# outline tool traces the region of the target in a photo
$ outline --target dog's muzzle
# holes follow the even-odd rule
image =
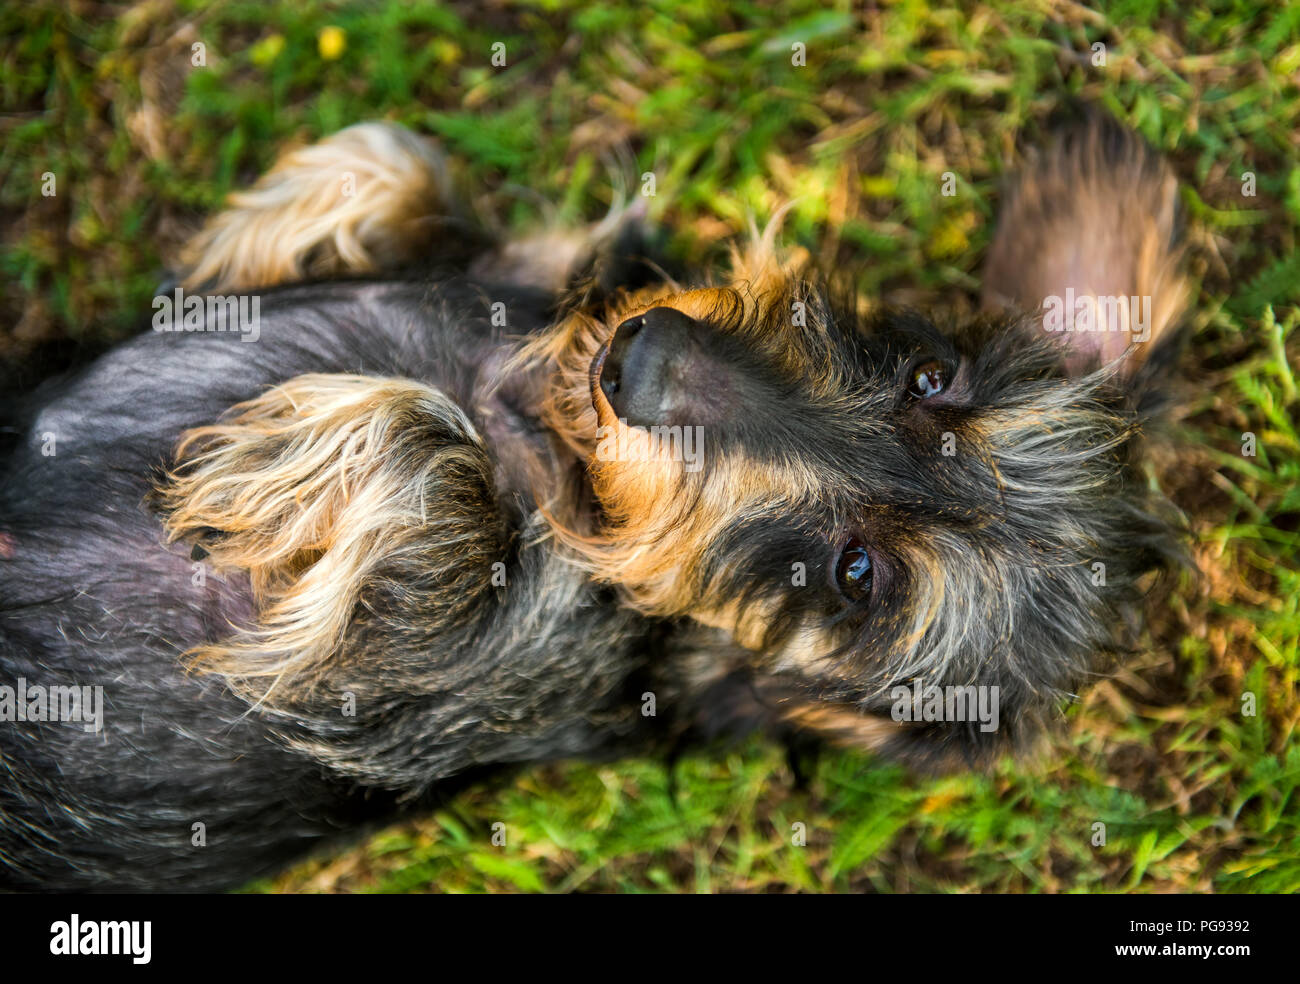
[[[623,322],[592,363],[593,401],[603,396],[616,416],[632,426],[679,425],[700,425],[718,423],[742,408],[745,372],[737,343],[709,326],[671,307],[658,307]]]

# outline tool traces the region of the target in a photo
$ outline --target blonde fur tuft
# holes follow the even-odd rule
[[[287,153],[250,190],[230,195],[227,208],[218,214],[181,251],[181,284],[188,289],[219,292],[272,286],[304,279],[367,273],[417,259],[436,232],[436,218],[448,212],[446,168],[441,154],[430,141],[391,123],[368,123],[352,126],[309,146]]]
[[[471,424],[457,406],[436,389],[412,381],[349,375],[310,374],[297,377],[232,410],[228,420],[186,432],[179,445],[177,465],[157,492],[169,540],[198,541],[216,570],[248,573],[258,614],[255,625],[232,627],[232,636],[189,653],[197,669],[224,674],[259,700],[307,693],[351,657],[344,640],[360,624],[401,615],[395,608],[417,609],[422,631],[473,617],[490,586],[491,566],[501,548],[492,490],[492,467]]]

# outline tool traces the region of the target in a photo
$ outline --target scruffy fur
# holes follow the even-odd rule
[[[440,226],[450,215],[447,193],[449,180],[443,158],[433,143],[399,127],[374,124],[350,127],[317,143],[286,153],[252,189],[231,195],[227,205],[182,249],[180,279],[183,287],[217,293],[269,287],[306,279],[375,272],[412,262],[428,250]]]
[[[618,261],[620,216],[566,239],[497,244],[478,232],[452,242],[436,233],[449,207],[439,162],[417,137],[371,123],[295,152],[209,224],[185,253],[184,283],[223,292],[256,286],[262,299],[259,341],[219,332],[148,332],[35,395],[16,424],[24,435],[0,477],[0,679],[104,687],[103,731],[44,721],[6,725],[0,798],[0,884],[25,889],[214,889],[240,884],[340,831],[427,799],[492,766],[575,755],[615,755],[755,727],[828,739],[938,768],[977,764],[1033,741],[1067,698],[1125,648],[1142,593],[1175,544],[1166,509],[1138,471],[1150,376],[1137,346],[1043,332],[1039,295],[1068,288],[1154,295],[1150,348],[1166,344],[1186,296],[1173,235],[1174,182],[1160,160],[1128,132],[1093,118],[1029,162],[1014,185],[989,259],[987,314],[962,325],[908,311],[863,317],[770,228],[736,250],[728,276],[643,283]],[[911,684],[1000,687],[1002,726],[894,720],[892,691]],[[700,427],[702,468],[689,468],[653,428]],[[464,241],[461,270],[407,276],[392,271]],[[850,595],[841,573],[848,543],[871,557],[870,590]],[[662,419],[632,421],[625,408],[661,397]],[[356,196],[334,196],[344,173],[357,176]]]

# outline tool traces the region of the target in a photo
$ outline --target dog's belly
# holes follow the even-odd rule
[[[474,397],[474,362],[494,340],[484,324],[449,323],[425,288],[408,285],[333,284],[285,291],[263,305],[257,341],[236,334],[151,332],[114,351],[77,377],[42,394],[28,409],[26,432],[0,475],[0,688],[0,758],[0,885],[21,888],[210,889],[234,886],[275,867],[314,841],[391,810],[396,796],[336,777],[311,756],[286,746],[299,722],[251,711],[219,679],[187,672],[180,655],[193,646],[216,639],[253,612],[249,586],[241,576],[222,579],[191,558],[186,547],[165,544],[161,523],[144,502],[157,469],[167,463],[180,433],[292,376],[307,372],[360,372],[421,378],[467,401]],[[592,727],[543,726],[551,749],[580,752]],[[70,703],[53,714],[34,688],[79,688],[84,701],[74,721]],[[481,752],[471,749],[462,761],[448,761],[447,774],[482,764]],[[522,731],[510,755],[527,759],[530,738]],[[606,687],[623,671],[613,662],[605,667]],[[572,650],[582,626],[559,638]],[[530,645],[545,646],[548,625]]]

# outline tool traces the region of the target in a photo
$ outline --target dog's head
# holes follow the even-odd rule
[[[752,654],[780,714],[841,738],[940,762],[1019,744],[1123,642],[1129,611],[1168,546],[1168,527],[1134,464],[1140,429],[1127,366],[1079,359],[1077,349],[1024,316],[992,313],[954,327],[911,312],[862,316],[794,261],[781,262],[768,242],[735,259],[733,279],[722,287],[645,289],[564,320],[549,345],[559,369],[549,422],[586,456],[601,515],[593,529],[558,528],[599,577],[618,585],[630,603],[657,616],[686,616],[726,631]],[[967,713],[952,721],[953,690]]]

